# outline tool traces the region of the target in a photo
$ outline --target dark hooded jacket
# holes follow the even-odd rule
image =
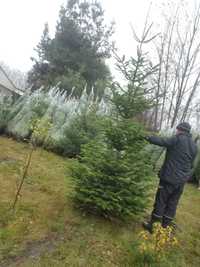
[[[183,132],[169,138],[163,138],[155,136],[151,136],[147,138],[150,143],[167,148],[165,160],[159,173],[159,176],[161,180],[175,185],[179,184],[183,184],[188,181],[192,173],[193,163],[197,153],[197,147],[190,134],[186,132]]]

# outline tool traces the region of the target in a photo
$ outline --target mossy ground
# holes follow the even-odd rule
[[[70,196],[73,192],[73,183],[70,177],[69,167],[72,161],[58,156],[52,153],[39,149],[34,152],[28,176],[25,181],[17,207],[15,212],[10,210],[29,150],[28,144],[18,143],[10,139],[4,137],[0,137],[0,254],[0,266],[19,266],[23,267],[68,266],[98,266],[106,267],[119,266],[134,266],[134,253],[132,244],[134,243],[141,228],[140,224],[142,220],[137,223],[132,221],[125,224],[115,221],[107,221],[102,218],[96,218],[85,214],[73,207]],[[187,185],[179,206],[177,214],[177,222],[182,230],[177,232],[177,236],[180,241],[180,250],[184,259],[185,266],[200,266],[200,192],[193,185]]]

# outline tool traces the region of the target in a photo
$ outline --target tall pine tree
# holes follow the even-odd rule
[[[61,7],[58,21],[54,38],[50,40],[48,33],[48,28],[46,24],[41,40],[36,49],[38,57],[33,59],[35,64],[29,74],[29,83],[38,88],[39,86],[48,84],[52,85],[60,81],[63,88],[70,91],[71,87],[83,87],[83,84],[87,84],[90,89],[93,85],[100,80],[106,81],[110,79],[110,72],[105,62],[106,59],[110,57],[113,44],[110,39],[113,33],[113,26],[112,22],[108,27],[104,21],[104,12],[99,2],[97,1],[89,1],[69,0],[66,7]]]

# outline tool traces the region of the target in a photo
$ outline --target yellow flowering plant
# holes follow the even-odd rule
[[[140,256],[143,256],[143,259],[147,258],[146,256],[150,256],[149,257],[147,257],[152,259],[157,263],[158,263],[164,259],[175,247],[178,247],[178,241],[176,237],[174,235],[173,228],[169,226],[165,228],[162,227],[160,223],[155,223],[153,227],[153,233],[151,234],[145,231],[141,231],[139,234],[139,252]]]

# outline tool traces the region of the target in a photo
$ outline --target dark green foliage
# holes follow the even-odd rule
[[[4,99],[0,101],[0,133],[3,133],[5,131],[8,121],[9,120],[12,107],[13,101],[11,98],[5,98],[7,97],[3,98]]]
[[[58,145],[62,154],[69,157],[73,157],[79,155],[81,150],[81,146],[88,143],[92,140],[96,138],[101,135],[101,129],[104,125],[105,121],[102,117],[97,115],[95,110],[93,110],[89,112],[84,111],[79,115],[76,116],[66,127],[63,134],[63,138],[60,140]]]
[[[112,90],[113,94],[112,102],[114,105],[116,118],[111,121],[104,130],[104,139],[95,140],[82,147],[80,161],[76,163],[72,169],[72,175],[75,181],[75,194],[74,198],[79,205],[86,210],[107,217],[117,217],[123,219],[127,217],[133,217],[144,211],[147,206],[149,200],[148,196],[151,183],[151,173],[152,169],[150,156],[146,149],[145,132],[141,124],[137,123],[138,117],[152,105],[152,99],[148,97],[152,93],[152,88],[146,89],[146,82],[147,78],[156,71],[156,67],[151,66],[139,49],[138,51],[137,58],[127,61],[119,59],[119,68],[122,72],[127,80],[127,87],[122,87],[117,83],[113,84]]]
[[[118,151],[123,151],[127,149],[136,149],[136,151],[141,149],[144,145],[144,131],[142,125],[136,123],[132,120],[123,120],[121,121],[111,122],[110,126],[106,131],[106,136],[108,144],[112,147]]]
[[[79,72],[76,72],[70,69],[64,74],[55,78],[55,83],[59,85],[57,86],[61,88],[59,89],[63,89],[63,88],[67,91],[68,95],[72,95],[74,97],[80,98],[85,87],[86,83],[86,81]],[[73,90],[73,95],[72,93]]]
[[[149,108],[149,105],[144,96],[141,92],[141,97],[134,97],[134,93],[135,89],[130,87],[129,85],[129,89],[123,93],[122,93],[117,90],[113,90],[113,102],[114,102],[117,109],[117,112],[123,117],[127,119],[128,118],[130,118],[137,114],[141,114],[142,111]]]
[[[38,58],[31,58],[34,63],[32,70],[28,73],[28,81],[29,85],[32,85],[34,89],[38,88],[42,86],[46,86],[51,85],[51,81],[50,72],[51,68],[47,59],[50,52],[50,48],[51,40],[49,36],[49,28],[47,23],[46,22],[44,29],[43,34],[40,41],[35,50],[37,52]]]
[[[105,59],[110,57],[111,54],[112,44],[109,40],[113,33],[113,23],[109,26],[105,25],[104,20],[104,12],[99,2],[97,1],[89,1],[69,0],[66,7],[61,7],[55,35],[51,40],[49,36],[48,25],[46,25],[41,40],[36,49],[38,55],[37,59],[33,59],[35,63],[29,74],[29,82],[35,89],[43,85],[54,85],[59,81],[62,88],[70,92],[73,87],[77,87],[79,97],[80,92],[78,91],[83,89],[86,83],[89,88],[93,87],[97,80],[110,80],[110,72],[105,63]],[[72,79],[72,73],[75,74],[75,79]],[[81,89],[78,87],[84,83]]]
[[[193,175],[190,180],[190,181],[199,185],[200,187],[200,154],[199,143],[197,143],[198,145],[198,153],[195,160],[194,164]]]
[[[104,141],[93,141],[83,147],[81,155],[80,161],[75,164],[72,170],[72,175],[76,182],[75,193],[75,199],[82,208],[100,215],[108,217],[117,217],[123,219],[134,216],[141,213],[146,208],[148,201],[148,195],[151,178],[151,168],[149,162],[149,158],[144,148],[146,144],[143,138],[144,132],[141,126],[132,121],[123,121],[114,123],[113,121],[105,131]]]
[[[124,55],[121,59],[118,55],[114,55],[117,61],[117,67],[126,80],[128,85],[123,87],[118,83],[114,83],[112,89],[113,95],[112,102],[114,103],[117,114],[126,119],[133,118],[140,116],[141,118],[142,112],[146,111],[152,107],[154,103],[154,86],[149,82],[153,80],[153,75],[158,71],[158,65],[153,66],[150,60],[148,60],[147,54],[142,52],[142,42],[137,50],[137,54],[135,58],[131,57],[131,58],[127,60]]]

